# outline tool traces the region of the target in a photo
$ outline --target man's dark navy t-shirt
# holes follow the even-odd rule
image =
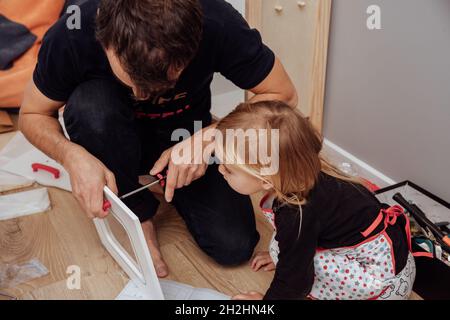
[[[203,34],[199,49],[195,57],[181,75],[175,88],[161,97],[156,97],[144,103],[137,103],[136,113],[138,117],[173,122],[179,124],[208,119],[210,115],[211,99],[210,85],[215,72],[219,72],[242,89],[249,89],[255,87],[264,80],[273,68],[275,57],[272,51],[263,44],[259,32],[250,28],[242,16],[229,4],[223,0],[200,0],[203,12]],[[47,97],[56,101],[66,102],[79,84],[94,79],[105,79],[119,83],[112,72],[104,51],[95,37],[95,18],[99,0],[90,0],[81,6],[81,29],[70,30],[66,25],[67,15],[63,16],[47,33],[44,37],[33,79],[36,86]]]

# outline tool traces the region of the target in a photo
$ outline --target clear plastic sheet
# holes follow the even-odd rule
[[[346,174],[350,176],[356,177],[358,176],[358,172],[357,171],[351,163],[345,162],[343,162],[338,165],[338,169],[339,169]]]
[[[49,273],[48,269],[37,259],[35,258],[25,263],[19,264],[0,264],[0,288],[10,288],[14,287],[18,285],[46,275]]]

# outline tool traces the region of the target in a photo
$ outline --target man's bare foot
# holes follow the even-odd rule
[[[151,254],[156,273],[159,278],[165,278],[168,274],[168,268],[163,258],[159,248],[159,244],[157,239],[156,230],[152,220],[151,219],[141,223],[141,224],[145,238]]]

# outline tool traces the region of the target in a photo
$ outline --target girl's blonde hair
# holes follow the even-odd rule
[[[269,177],[261,175],[261,169],[264,165],[259,161],[255,164],[251,164],[247,161],[243,164],[234,163],[249,174],[271,183],[277,198],[281,201],[299,206],[305,204],[309,193],[316,183],[321,172],[345,181],[358,184],[363,184],[362,180],[345,174],[329,162],[321,155],[322,147],[322,137],[309,121],[297,110],[280,101],[263,101],[252,103],[242,103],[232,112],[217,124],[217,128],[225,138],[227,129],[240,129],[244,130],[253,129],[267,129],[267,133],[272,129],[279,129],[279,172]],[[250,159],[250,154],[225,154],[226,159]],[[230,148],[225,148],[227,141],[223,140],[225,153],[230,152]],[[243,152],[248,153],[251,148],[245,148]],[[239,148],[231,148],[235,152]],[[254,143],[248,140],[249,144]]]

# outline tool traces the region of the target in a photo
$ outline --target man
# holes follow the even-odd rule
[[[33,78],[26,91],[21,109],[20,128],[33,144],[64,166],[70,175],[73,193],[89,217],[104,217],[108,214],[102,210],[104,185],[119,194],[125,194],[139,187],[138,176],[142,174],[156,174],[168,170],[165,193],[166,200],[172,202],[185,221],[196,242],[209,255],[222,265],[236,265],[249,259],[259,239],[249,198],[235,193],[219,175],[216,164],[210,166],[193,158],[191,164],[175,164],[170,157],[172,148],[171,133],[179,127],[193,132],[193,120],[202,121],[204,129],[211,125],[211,100],[210,85],[214,72],[219,72],[243,89],[248,89],[254,93],[253,101],[272,99],[282,100],[293,106],[297,103],[296,92],[281,64],[263,43],[258,32],[249,28],[242,16],[223,0],[91,0],[81,6],[81,29],[68,30],[65,15],[46,33]],[[169,272],[160,252],[152,219],[159,203],[150,192],[142,192],[124,201],[140,219],[158,276],[165,277]],[[65,138],[56,117],[57,110],[65,104],[64,120],[70,141]],[[182,146],[194,145],[192,138],[181,142]]]

